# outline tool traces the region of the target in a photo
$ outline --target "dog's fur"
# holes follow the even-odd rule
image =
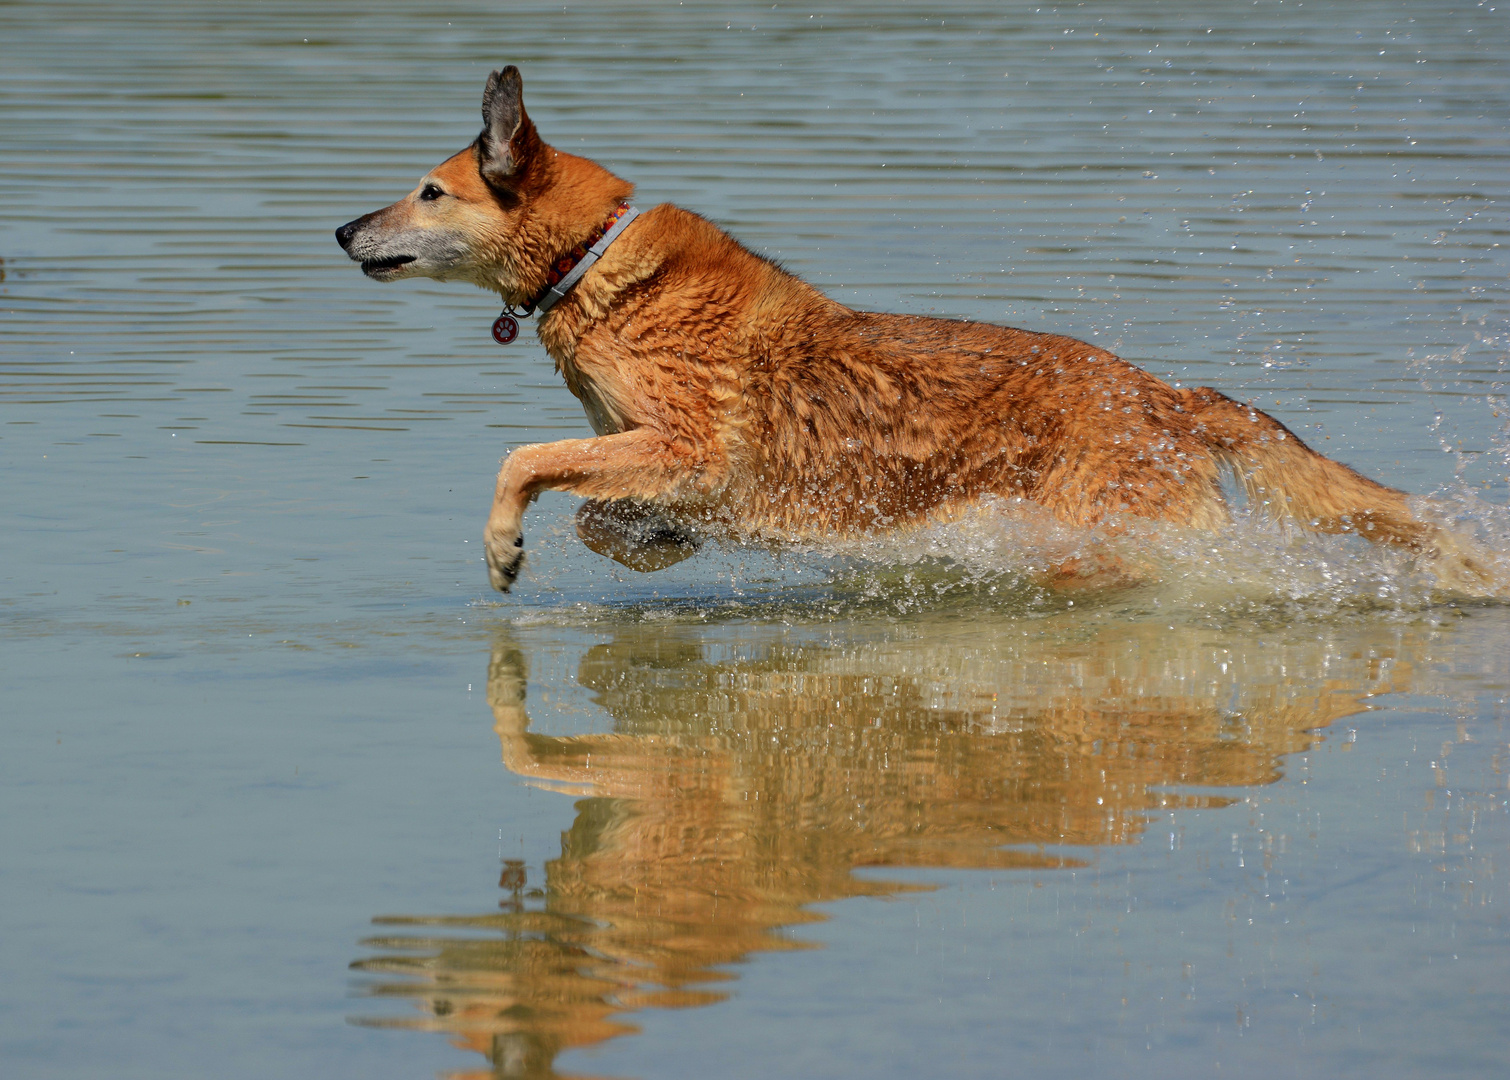
[[[1231,466],[1249,494],[1276,516],[1328,534],[1350,532],[1425,554],[1447,579],[1483,580],[1484,572],[1442,530],[1413,516],[1406,497],[1312,451],[1281,423],[1210,388],[1177,389],[1099,348],[1070,338],[972,322],[852,311],[742,246],[696,214],[663,203],[639,216],[537,329],[598,437],[520,447],[504,460],[484,538],[491,582],[506,592],[523,562],[523,511],[540,490],[569,491],[592,499],[578,516],[579,534],[596,550],[643,570],[665,565],[693,550],[687,533],[717,528],[744,539],[787,539],[855,534],[953,516],[983,496],[1021,497],[1040,504],[1068,524],[1115,526],[1123,515],[1212,529],[1227,519],[1219,472]],[[475,143],[433,169],[407,198],[339,228],[340,245],[377,281],[414,277],[469,281],[520,307],[542,292],[550,264],[593,232],[634,189],[605,168],[544,144],[523,108],[519,71],[511,66],[490,76],[483,100],[484,128]]]

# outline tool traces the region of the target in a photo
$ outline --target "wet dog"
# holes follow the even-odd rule
[[[484,535],[492,586],[506,592],[521,570],[524,510],[541,490],[568,491],[590,499],[578,514],[578,533],[591,548],[638,569],[654,569],[687,556],[701,533],[764,541],[859,535],[953,517],[990,495],[1031,500],[1067,524],[1113,528],[1133,517],[1213,529],[1228,519],[1219,480],[1224,467],[1274,516],[1322,533],[1355,533],[1422,554],[1446,580],[1481,580],[1485,573],[1444,531],[1412,514],[1405,495],[1314,452],[1276,419],[1208,388],[1178,389],[1103,350],[1070,338],[972,322],[850,310],[740,244],[698,215],[665,203],[636,216],[628,203],[633,187],[601,166],[543,143],[523,106],[521,75],[512,65],[490,75],[483,98],[483,130],[472,144],[434,168],[406,198],[337,229],[340,246],[376,281],[418,277],[471,282],[527,313],[539,307],[538,335],[570,389],[581,401],[597,437],[523,446],[504,459]]]

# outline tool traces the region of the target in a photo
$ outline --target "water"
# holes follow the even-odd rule
[[[0,688],[1,1063],[7,1076],[690,1076],[1489,1075],[1506,1061],[1510,611],[1443,592],[1405,560],[1343,539],[1305,540],[1247,521],[1210,540],[1147,541],[1166,572],[1155,586],[1090,596],[1046,595],[1027,574],[1039,536],[984,518],[906,542],[804,552],[713,550],[659,575],[636,575],[585,552],[570,535],[571,499],[544,496],[528,521],[532,560],[515,595],[489,595],[478,546],[497,459],[513,445],[589,432],[529,331],[505,351],[487,339],[497,304],[460,286],[365,281],[333,244],[334,226],[391,201],[475,133],[486,72],[513,61],[543,136],[639,183],[638,206],[669,199],[704,213],[848,304],[1059,330],[1106,346],[1166,377],[1256,401],[1319,447],[1383,481],[1443,500],[1491,551],[1509,551],[1507,19],[1497,5],[1303,4],[581,6],[14,3],[0,9]]]

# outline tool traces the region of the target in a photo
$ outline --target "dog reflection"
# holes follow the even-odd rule
[[[1232,797],[1179,792],[1181,788],[1244,788],[1276,781],[1285,756],[1314,746],[1318,729],[1365,708],[1365,696],[1398,690],[1407,669],[1392,638],[1339,661],[1337,643],[1297,640],[1293,645],[1123,624],[1089,640],[941,627],[912,639],[826,645],[782,640],[728,642],[695,631],[631,628],[585,654],[577,677],[614,721],[612,733],[560,737],[531,733],[525,706],[526,659],[507,637],[494,644],[487,690],[506,766],[541,786],[585,795],[540,888],[531,890],[521,863],[504,866],[501,911],[478,916],[382,919],[392,932],[365,943],[381,955],[355,965],[366,972],[404,976],[370,986],[371,993],[414,998],[427,1014],[418,1021],[366,1021],[441,1030],[489,1060],[490,1068],[456,1077],[551,1077],[558,1053],[632,1030],[619,1016],[642,1007],[687,1007],[720,1001],[733,964],[755,952],[810,947],[781,934],[782,928],[817,919],[815,903],[926,887],[854,872],[861,868],[942,867],[1038,872],[1084,863],[1096,846],[1134,842],[1152,815],[1175,808],[1224,806]]]

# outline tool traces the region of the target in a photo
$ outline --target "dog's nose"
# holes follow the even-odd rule
[[[335,237],[343,250],[348,250],[362,219],[357,219],[338,228],[335,232]]]

